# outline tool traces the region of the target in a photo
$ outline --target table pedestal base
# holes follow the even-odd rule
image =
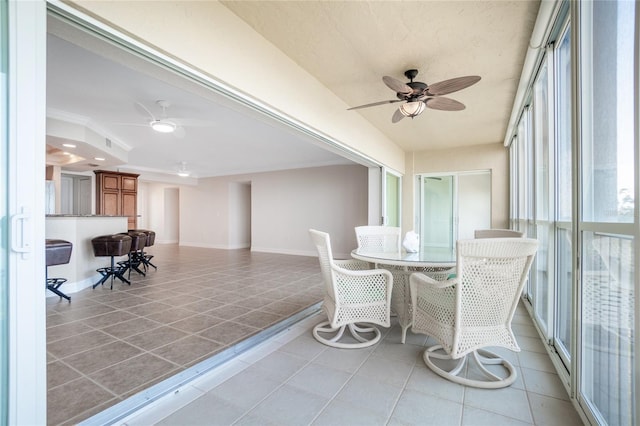
[[[401,343],[404,344],[406,340],[406,335],[407,331],[412,324],[412,310],[409,280],[411,273],[420,272],[436,280],[442,281],[447,279],[449,275],[455,272],[455,267],[449,266],[405,267],[377,264],[376,267],[387,269],[393,274],[393,282],[391,306],[392,311],[397,315],[399,324],[402,330],[401,339]]]

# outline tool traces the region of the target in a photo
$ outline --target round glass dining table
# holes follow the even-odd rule
[[[378,252],[355,249],[350,253],[353,258],[370,262],[396,266],[409,267],[431,267],[440,266],[449,268],[455,266],[456,256],[454,249],[437,247],[422,247],[419,252],[393,251],[395,252]]]
[[[356,249],[351,252],[351,256],[355,259],[373,263],[375,267],[389,270],[393,276],[393,282],[391,306],[392,310],[397,316],[402,332],[401,342],[405,343],[407,330],[412,324],[412,312],[409,280],[410,274],[419,272],[438,280],[445,280],[455,272],[456,253],[454,249],[430,247],[422,247],[419,252],[396,251],[392,252],[378,252]]]

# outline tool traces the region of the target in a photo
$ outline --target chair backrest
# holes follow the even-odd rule
[[[518,303],[538,246],[538,241],[534,239],[518,238],[495,238],[487,239],[458,240],[457,245],[457,276],[454,329],[454,334],[452,351],[459,357],[479,347],[489,344],[517,349],[510,332],[510,324]]]
[[[332,271],[333,261],[332,252],[329,234],[324,232],[312,229],[309,229],[309,233],[318,253],[322,276],[324,281],[327,293],[331,296],[332,299],[335,299],[333,284],[333,275]]]
[[[354,228],[357,239],[358,249],[370,252],[393,252],[400,251],[401,247],[401,227],[379,226],[359,226]]]
[[[483,230],[475,230],[474,235],[475,239],[484,238],[519,238],[524,236],[523,232],[507,229],[485,229]]]

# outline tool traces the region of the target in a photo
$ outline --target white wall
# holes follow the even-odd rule
[[[179,202],[179,188],[164,188],[164,230],[163,241],[159,242],[170,243],[179,243],[179,217],[180,219],[179,210],[180,209]]]
[[[367,213],[368,169],[362,166],[332,166],[270,173],[259,175],[252,179],[252,250],[295,254],[316,255],[316,251],[311,242],[308,233],[309,227],[330,233],[334,257],[348,258],[350,251],[356,247],[354,226],[366,224],[368,219]]]
[[[229,248],[251,248],[251,183],[247,182],[231,182],[229,196]]]
[[[348,258],[350,251],[356,246],[354,226],[367,224],[368,182],[368,168],[356,165],[310,168],[246,175],[199,179],[198,185],[179,185],[179,245],[226,249],[233,249],[250,246],[255,251],[307,255],[317,255],[308,235],[308,228],[314,228],[330,233],[335,257]],[[138,204],[143,218],[149,218],[144,227],[156,231],[156,241],[165,242],[169,238],[164,224],[165,188],[176,186],[152,182],[140,182],[145,201]]]
[[[491,170],[491,228],[509,228],[509,158],[508,151],[500,142],[452,149],[421,151],[407,154],[406,164],[408,168],[406,177],[421,173],[452,172],[482,170]],[[405,231],[413,228],[414,212],[415,196],[414,179],[404,177],[403,182],[403,227]]]

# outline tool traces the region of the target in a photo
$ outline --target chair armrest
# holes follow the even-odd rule
[[[349,270],[370,270],[370,265],[368,262],[354,259],[350,259],[348,260],[334,260],[333,263],[341,268]]]
[[[393,284],[393,277],[391,273],[384,269],[348,270],[335,265],[331,268],[334,275],[335,296],[342,301],[348,303],[368,303],[374,301],[390,301]]]
[[[434,288],[443,288],[455,286],[458,280],[457,277],[441,281],[432,278],[428,276],[421,272],[417,272],[410,275],[410,283],[416,282],[416,286],[423,285],[428,286]]]

